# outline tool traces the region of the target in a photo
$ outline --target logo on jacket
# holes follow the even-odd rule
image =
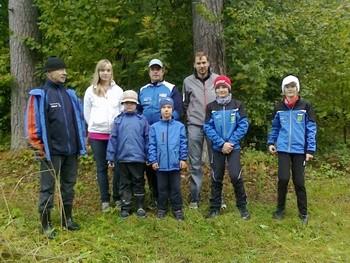
[[[297,117],[297,122],[302,122],[303,120],[303,114],[298,114]]]
[[[60,108],[61,106],[61,104],[57,102],[56,103],[52,103],[48,104],[50,105],[50,108]]]

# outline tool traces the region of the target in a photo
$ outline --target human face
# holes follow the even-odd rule
[[[57,84],[61,84],[65,83],[67,76],[66,70],[63,68],[64,69],[60,69],[52,71],[47,72],[47,78],[53,82]]]
[[[125,106],[124,107],[124,111],[127,112],[135,112],[136,110],[136,108],[137,104],[133,102],[126,102],[122,104]]]
[[[159,82],[163,80],[164,74],[164,69],[162,68],[158,65],[154,65],[149,68],[149,76],[152,83],[157,82]]]
[[[99,69],[99,76],[100,82],[104,82],[109,83],[111,81],[112,73],[112,65],[110,64],[105,64],[104,66]]]
[[[170,120],[172,118],[172,114],[173,110],[171,105],[164,105],[161,109],[161,113],[162,119],[166,120]]]
[[[288,98],[292,98],[298,95],[297,87],[295,82],[292,82],[284,86],[284,95]]]
[[[209,67],[210,65],[206,56],[199,56],[195,57],[194,67],[197,73],[200,78],[204,78],[208,75]]]
[[[216,95],[218,97],[223,98],[228,96],[229,94],[229,89],[228,87],[224,85],[221,85],[215,89]]]

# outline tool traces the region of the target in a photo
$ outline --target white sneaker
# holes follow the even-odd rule
[[[101,209],[103,213],[111,211],[110,210],[110,206],[109,202],[102,202],[101,207]]]
[[[191,209],[198,209],[198,203],[196,202],[190,202],[189,207]]]
[[[117,210],[121,210],[121,206],[122,204],[121,200],[117,200],[116,202],[115,200],[115,207]]]

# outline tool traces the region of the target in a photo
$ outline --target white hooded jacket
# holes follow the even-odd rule
[[[85,93],[84,100],[84,116],[85,120],[88,125],[88,132],[110,134],[114,118],[120,114],[123,109],[121,102],[123,94],[123,91],[113,80],[110,87],[107,90],[105,96],[99,96],[94,93],[92,85],[88,87]]]

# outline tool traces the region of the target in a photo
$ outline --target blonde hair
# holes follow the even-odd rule
[[[101,85],[100,82],[99,72],[104,68],[107,66],[105,65],[110,65],[112,70],[112,63],[107,59],[103,59],[99,61],[98,62],[96,66],[95,71],[96,72],[94,72],[91,84],[93,87],[93,91],[96,95],[100,96],[104,96],[105,95],[105,91]],[[113,69],[111,72],[111,78],[110,85],[113,79]]]

